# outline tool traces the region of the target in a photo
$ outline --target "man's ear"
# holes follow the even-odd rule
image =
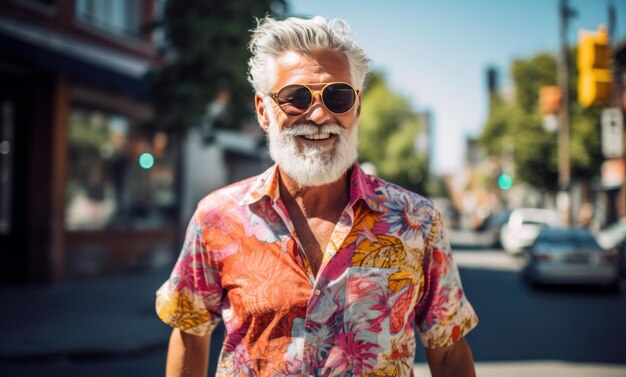
[[[270,122],[269,115],[265,108],[263,98],[261,94],[257,93],[255,96],[255,105],[257,116],[258,121],[262,129],[266,132],[268,132]]]
[[[361,114],[361,107],[362,101],[361,92],[359,91],[357,98],[357,99],[356,118],[359,119]]]

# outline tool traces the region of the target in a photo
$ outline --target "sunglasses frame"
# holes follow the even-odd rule
[[[299,116],[307,113],[315,101],[315,96],[318,95],[323,106],[326,110],[333,114],[337,115],[341,115],[345,114],[349,112],[353,109],[356,104],[360,91],[354,88],[351,84],[344,82],[331,82],[329,83],[308,84],[294,83],[288,84],[282,87],[276,92],[271,93],[267,93],[267,95],[274,99],[283,112],[284,113],[289,116]],[[290,115],[285,112],[279,101],[278,96],[281,91],[290,86],[300,86],[304,87],[310,91],[311,95],[311,100],[307,108],[303,110],[301,114],[296,114]],[[354,102],[350,108],[344,112],[335,112],[329,109],[325,103],[323,97],[323,92],[329,85],[339,84],[346,85],[352,89],[354,93]],[[313,90],[309,85],[320,85],[324,84],[324,86],[319,90]]]

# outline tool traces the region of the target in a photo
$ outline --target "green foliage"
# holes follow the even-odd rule
[[[544,130],[541,118],[537,113],[530,114],[522,112],[518,107],[513,113],[513,123],[512,127],[513,131],[511,141],[514,146],[514,156],[516,180],[522,181],[534,186],[547,189],[555,189],[558,181],[558,170],[556,140],[556,135],[550,134]]]
[[[514,83],[514,100],[506,102],[498,94],[492,98],[489,115],[479,140],[487,155],[500,157],[507,142],[513,144],[516,181],[525,182],[538,188],[556,191],[558,182],[557,133],[549,133],[544,130],[542,118],[539,108],[539,91],[542,86],[556,85],[557,73],[556,59],[550,54],[542,53],[528,59],[517,59],[512,63],[511,72]],[[574,50],[569,54],[571,59],[569,100],[570,104],[570,155],[573,177],[591,177],[599,173],[601,161],[599,122],[600,118],[598,109],[583,109],[577,104],[576,89],[577,73],[575,69]]]
[[[380,73],[374,73],[368,82],[363,98],[361,119],[359,127],[360,137],[359,153],[361,161],[367,161],[372,163],[376,166],[379,176],[407,188],[424,194],[428,172],[428,164],[427,157],[420,157],[415,149],[415,139],[423,126],[417,113],[413,111],[407,99],[391,90]]]
[[[400,126],[412,113],[407,100],[397,94],[392,92],[385,81],[380,80],[371,83],[363,96],[362,110],[360,126],[360,140],[361,148],[360,153],[363,159],[376,163],[383,160],[386,153],[385,143],[394,130],[399,129]]]
[[[489,115],[479,139],[479,142],[488,155],[498,155],[502,153],[504,137],[511,132],[510,117],[510,106],[497,94],[492,96],[490,101],[491,105]]]
[[[542,86],[552,85],[556,85],[557,74],[556,73],[556,60],[551,54],[542,53],[533,57],[529,60],[517,59],[512,62],[511,72],[515,85],[515,91],[516,103],[524,113],[536,113],[539,101],[539,91]]]
[[[242,119],[249,117],[253,112],[251,88],[246,78],[247,62],[250,56],[247,47],[251,31],[256,25],[255,17],[259,18],[269,13],[279,18],[286,13],[286,4],[284,0],[231,0],[227,1],[207,0],[196,1],[167,1],[163,19],[156,23],[155,28],[163,28],[170,61],[162,68],[151,72],[148,77],[153,102],[157,110],[159,122],[168,127],[184,128],[195,125],[205,113],[207,105],[213,101],[220,90],[227,90],[230,94],[230,103],[225,114],[219,118],[223,127],[238,127]]]

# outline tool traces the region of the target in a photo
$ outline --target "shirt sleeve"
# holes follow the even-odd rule
[[[202,227],[199,217],[198,211],[195,212],[188,226],[182,250],[169,278],[158,290],[156,294],[156,311],[161,320],[167,324],[187,333],[198,335],[205,335],[210,333],[221,320],[221,309],[223,293],[218,267],[210,260],[210,255],[205,248],[202,237]]]
[[[478,324],[478,317],[467,299],[463,290],[457,266],[454,262],[451,250],[439,212],[434,210],[433,219],[428,237],[425,243],[424,266],[424,293],[416,306],[416,324],[419,337],[426,348],[439,348],[449,346],[464,336]]]

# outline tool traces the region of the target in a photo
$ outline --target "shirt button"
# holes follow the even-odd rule
[[[321,293],[322,292],[318,289],[314,291],[314,295],[317,296],[319,296]]]

